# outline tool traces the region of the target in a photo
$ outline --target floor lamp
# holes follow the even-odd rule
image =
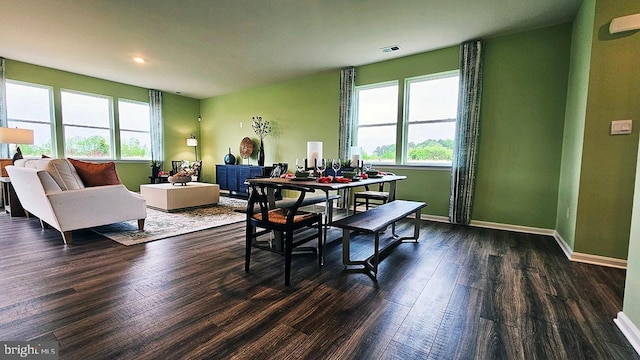
[[[188,137],[186,140],[186,145],[192,147],[194,147],[195,159],[196,163],[198,161],[197,150],[198,141],[194,135],[192,133],[189,139]]]
[[[11,128],[0,127],[0,144],[34,144],[34,134],[33,130],[29,129],[25,129]],[[16,152],[13,156],[13,163],[18,159],[22,159],[23,157],[19,146],[16,146]]]

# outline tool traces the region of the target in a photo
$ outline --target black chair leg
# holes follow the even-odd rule
[[[247,223],[246,229],[245,250],[245,272],[249,272],[252,243],[254,228],[250,225]]]
[[[324,253],[324,247],[323,228],[322,221],[319,221],[318,226],[318,256],[319,266],[322,267],[324,263],[324,257],[323,259]]]
[[[291,271],[292,255],[293,233],[294,232],[290,230],[286,232],[285,249],[285,286],[289,286],[290,284]]]

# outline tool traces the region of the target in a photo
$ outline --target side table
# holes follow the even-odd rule
[[[0,181],[2,185],[3,204],[6,212],[12,217],[23,216],[27,216],[18,198],[12,185],[9,177],[0,177]]]

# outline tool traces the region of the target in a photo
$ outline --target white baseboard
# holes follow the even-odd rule
[[[571,261],[573,261],[591,264],[610,267],[623,269],[627,269],[627,260],[609,257],[600,256],[596,255],[574,252],[570,258]]]
[[[572,260],[573,250],[564,239],[557,231],[554,231],[554,235],[553,235],[556,241],[564,253],[567,258],[567,259]]]
[[[631,344],[637,353],[640,354],[640,331],[632,321],[622,312],[618,312],[617,317],[613,320],[618,327],[627,339]]]
[[[449,218],[445,216],[429,215],[421,214],[421,219],[424,220],[436,222],[447,223],[449,223]]]
[[[498,223],[482,221],[477,221],[473,220],[470,222],[470,226],[471,226],[501,230],[542,235],[554,236],[555,230],[551,229],[540,228],[524,226]]]

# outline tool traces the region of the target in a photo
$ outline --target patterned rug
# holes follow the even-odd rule
[[[217,206],[188,209],[169,213],[147,207],[147,217],[145,221],[144,231],[138,231],[136,220],[117,223],[109,225],[93,228],[95,232],[121,244],[128,246],[162,239],[242,221],[246,219],[246,215],[233,210],[246,208],[246,201],[222,196]]]

